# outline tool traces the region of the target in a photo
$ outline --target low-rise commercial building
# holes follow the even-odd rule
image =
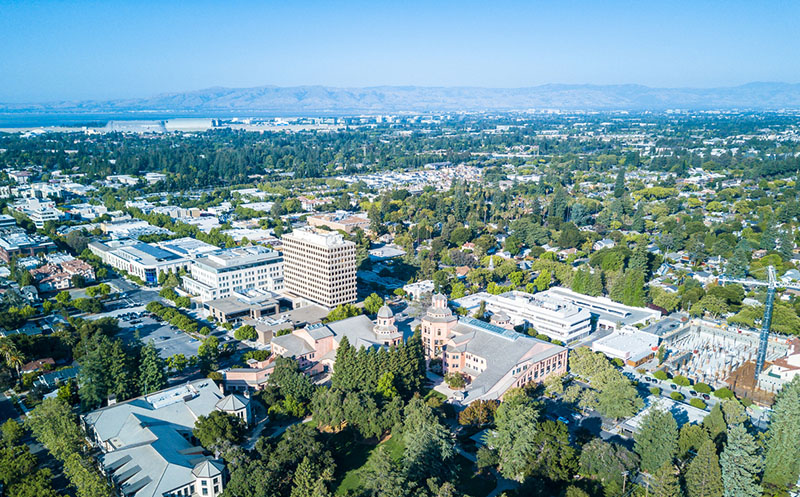
[[[551,296],[546,292],[535,294],[517,291],[511,291],[498,295],[494,295],[484,292],[470,295],[454,301],[460,306],[472,312],[480,307],[481,302],[485,302],[485,309],[492,314],[502,313],[508,316],[513,325],[525,328],[532,328],[538,333],[543,334],[552,339],[566,343],[588,336],[592,331],[592,316],[589,311],[571,303]]]
[[[97,241],[88,244],[89,250],[106,264],[135,276],[139,278],[149,285],[157,285],[159,274],[172,272],[177,273],[181,270],[188,270],[192,261],[188,258],[155,245],[145,243],[132,239],[122,239],[103,242]]]
[[[14,226],[0,228],[0,260],[6,263],[10,262],[12,257],[33,256],[55,252],[57,248],[53,241],[47,237],[42,235],[26,233],[24,229]]]
[[[354,215],[344,211],[330,214],[320,214],[308,217],[306,221],[311,227],[326,227],[332,230],[340,230],[350,234],[357,229],[368,230],[370,222],[366,214],[360,214]]]
[[[261,290],[251,289],[252,290],[234,291],[230,296],[203,302],[204,306],[217,321],[224,323],[278,315],[281,309],[281,304],[277,295],[272,293]]]
[[[593,342],[592,345],[592,350],[596,352],[601,352],[613,359],[621,359],[627,366],[636,367],[654,357],[658,348],[659,338],[655,335],[643,332],[633,327],[626,327],[622,329],[614,331],[609,335]]]

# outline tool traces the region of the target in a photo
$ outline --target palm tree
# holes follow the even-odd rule
[[[19,369],[24,362],[25,358],[24,356],[10,339],[3,337],[5,338],[0,338],[0,355],[3,359],[6,365],[15,369],[18,378],[19,376]]]

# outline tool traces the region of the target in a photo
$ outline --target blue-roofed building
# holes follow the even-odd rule
[[[161,246],[145,243],[132,239],[122,239],[103,242],[97,241],[90,243],[88,247],[91,252],[99,257],[106,264],[140,278],[148,285],[157,285],[159,274],[171,272],[176,273],[182,269],[188,270],[192,262],[192,258],[188,254],[183,255],[177,251],[167,249],[172,245]]]

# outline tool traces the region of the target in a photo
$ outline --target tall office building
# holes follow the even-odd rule
[[[340,233],[320,231],[309,228],[304,228],[282,235],[283,248],[285,288],[290,294],[304,298],[329,308],[356,301],[357,297],[356,268],[356,244],[345,240]]]

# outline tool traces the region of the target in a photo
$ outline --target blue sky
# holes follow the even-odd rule
[[[437,1],[268,1],[203,0],[75,1],[0,0],[0,102],[19,102],[136,97],[217,86],[242,87],[266,85],[289,86],[307,84],[339,86],[408,85],[518,87],[554,83],[635,83],[653,86],[731,86],[753,81],[800,82],[800,1],[687,1],[673,0],[651,1]]]

